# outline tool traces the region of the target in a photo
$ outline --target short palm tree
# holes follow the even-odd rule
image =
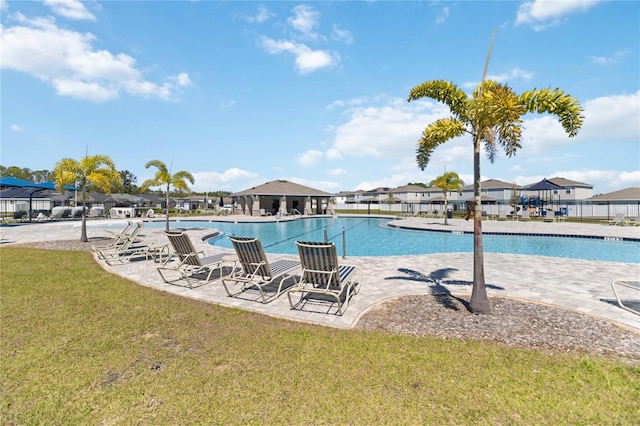
[[[418,144],[417,153],[417,162],[420,169],[425,170],[432,153],[438,146],[452,139],[469,134],[473,138],[474,154],[474,266],[473,285],[470,306],[472,312],[488,314],[491,310],[486,291],[484,273],[481,217],[480,160],[481,143],[483,145],[490,161],[494,160],[500,145],[510,158],[521,147],[522,131],[522,116],[528,113],[547,113],[557,116],[560,123],[569,137],[574,137],[582,125],[584,118],[582,108],[577,100],[559,89],[533,89],[518,96],[509,86],[485,79],[470,96],[452,82],[441,80],[428,81],[413,88],[409,94],[408,101],[424,98],[430,98],[443,103],[449,107],[452,117],[437,120],[426,127]]]
[[[460,178],[456,172],[446,172],[442,175],[437,177],[430,182],[430,186],[434,186],[442,190],[444,198],[444,224],[448,225],[447,217],[448,205],[448,192],[455,191],[461,193],[464,185],[464,181]]]
[[[184,191],[190,191],[186,181],[189,181],[192,185],[195,180],[191,173],[184,171],[180,171],[172,174],[163,161],[153,160],[148,162],[145,166],[147,169],[152,166],[157,168],[154,178],[146,180],[142,185],[141,188],[144,192],[150,187],[166,186],[166,225],[165,230],[169,232],[169,195],[171,187]]]
[[[95,155],[93,156],[85,156],[79,161],[69,158],[63,158],[56,165],[52,173],[56,187],[59,192],[64,193],[64,185],[80,185],[82,190],[82,198],[83,202],[82,219],[81,242],[88,242],[86,227],[86,211],[85,206],[87,197],[86,190],[89,183],[96,188],[105,193],[109,194],[112,188],[117,187],[120,183],[120,175],[110,157],[102,155]]]

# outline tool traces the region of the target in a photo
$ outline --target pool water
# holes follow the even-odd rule
[[[326,231],[327,240],[335,243],[339,257],[346,248],[346,256],[389,256],[473,251],[473,235],[392,228],[386,225],[391,219],[377,218],[325,218],[302,219],[293,221],[249,223],[191,221],[171,222],[171,228],[215,228],[224,234],[220,237],[210,240],[210,244],[221,247],[233,248],[227,236],[254,236],[260,238],[266,253],[297,254],[297,247],[294,241],[324,241]],[[640,242],[612,241],[598,239],[525,236],[483,235],[483,244],[485,252],[533,255],[631,263],[640,263]],[[165,223],[151,222],[144,225],[153,228],[164,228]],[[343,227],[345,231],[345,244],[343,245]]]

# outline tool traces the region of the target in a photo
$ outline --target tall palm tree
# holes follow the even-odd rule
[[[86,192],[88,183],[103,192],[109,194],[113,187],[117,187],[120,183],[120,175],[110,157],[103,155],[95,155],[93,156],[85,156],[79,161],[69,158],[63,158],[56,165],[52,173],[57,190],[62,193],[64,192],[64,186],[72,184],[81,186],[82,192],[83,208],[82,213],[81,242],[88,242],[86,228],[86,210],[85,208],[87,196]]]
[[[188,181],[192,184],[194,184],[194,178],[191,173],[184,171],[180,171],[172,174],[163,161],[153,160],[148,162],[145,166],[147,169],[152,166],[157,168],[154,178],[146,180],[142,185],[141,188],[144,192],[149,187],[166,186],[166,225],[165,230],[169,232],[169,194],[171,186],[182,191],[190,191],[186,181]]]
[[[491,310],[486,291],[484,274],[481,215],[480,164],[481,143],[483,145],[490,161],[495,159],[499,146],[505,150],[507,156],[512,157],[521,146],[522,132],[522,116],[528,113],[547,113],[557,116],[560,123],[569,137],[574,137],[582,125],[584,118],[582,108],[577,100],[559,89],[534,89],[518,95],[508,86],[489,80],[483,80],[470,97],[452,82],[441,80],[428,81],[413,88],[409,94],[408,101],[427,97],[446,104],[453,116],[437,120],[426,127],[419,142],[417,150],[417,164],[423,171],[430,160],[431,153],[440,145],[450,140],[467,134],[472,137],[474,149],[474,270],[472,294],[469,306],[474,313],[489,314]]]
[[[448,225],[447,217],[448,203],[448,192],[455,191],[461,193],[464,182],[458,175],[456,172],[446,172],[442,175],[437,177],[430,182],[430,186],[434,186],[442,190],[444,198],[444,224]]]

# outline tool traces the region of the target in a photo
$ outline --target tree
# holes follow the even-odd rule
[[[470,96],[452,82],[441,80],[428,81],[412,88],[407,101],[428,98],[445,103],[449,108],[453,116],[437,120],[426,127],[418,144],[417,153],[417,162],[420,169],[425,170],[432,153],[438,146],[452,139],[469,134],[473,140],[474,154],[474,265],[473,284],[470,306],[472,313],[489,314],[491,310],[486,291],[484,275],[481,212],[480,163],[481,144],[483,144],[490,161],[494,160],[499,146],[504,149],[508,157],[512,157],[521,146],[522,132],[522,116],[528,113],[547,113],[557,116],[560,123],[569,137],[574,137],[582,125],[584,118],[581,107],[577,100],[559,89],[534,89],[517,95],[509,86],[484,79]]]
[[[512,212],[514,221],[517,217],[519,208],[518,206],[520,202],[521,196],[520,190],[519,190],[518,186],[514,183],[512,187],[512,190],[510,200],[510,204],[513,209]]]
[[[79,161],[69,158],[63,158],[56,165],[52,173],[56,187],[59,192],[64,193],[64,185],[79,185],[82,190],[82,200],[86,200],[87,185],[91,185],[106,193],[111,193],[112,187],[117,187],[120,183],[120,175],[116,170],[113,162],[108,156],[100,155],[86,156]],[[86,212],[85,206],[86,202],[83,201],[81,241],[86,242],[88,241],[86,229]]]
[[[461,193],[464,185],[464,181],[459,177],[457,173],[453,172],[446,172],[441,176],[439,176],[430,182],[430,186],[434,186],[442,190],[444,198],[444,224],[448,225],[447,219],[448,201],[448,193],[455,190],[456,192]]]
[[[143,193],[148,187],[165,186],[166,202],[166,225],[165,230],[169,232],[169,196],[171,186],[179,190],[188,192],[189,188],[186,181],[189,181],[192,185],[195,180],[191,173],[184,171],[179,171],[172,175],[170,171],[162,161],[157,160],[153,160],[148,162],[145,166],[147,169],[152,166],[157,168],[154,178],[146,180],[141,186]]]
[[[120,189],[123,193],[130,194],[134,194],[139,192],[139,188],[136,186],[137,178],[133,173],[128,170],[123,170],[119,172],[121,179],[122,184]]]
[[[395,201],[394,193],[392,192],[388,192],[387,197],[387,203],[390,204],[395,204],[396,200]]]

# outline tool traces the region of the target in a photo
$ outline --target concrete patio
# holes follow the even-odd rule
[[[117,266],[102,265],[116,274],[157,290],[218,304],[290,319],[344,328],[351,328],[368,308],[384,300],[405,295],[422,294],[438,291],[447,291],[468,299],[473,278],[473,253],[443,253],[426,255],[371,257],[349,257],[342,262],[362,267],[362,283],[360,293],[353,298],[344,316],[335,316],[335,307],[327,304],[307,304],[300,310],[291,310],[286,294],[266,305],[258,303],[258,293],[249,291],[235,298],[228,297],[219,281],[190,290],[183,281],[170,285],[162,281],[156,269],[158,264],[144,259]],[[610,283],[616,279],[640,279],[640,263],[622,263],[523,255],[484,253],[485,277],[489,296],[507,297],[565,308],[613,321],[623,326],[640,331],[640,317],[618,307]],[[496,221],[483,221],[483,232],[600,236],[611,238],[640,238],[640,227],[605,226],[597,224]],[[80,239],[79,221],[67,222],[34,223],[3,227],[4,237],[1,247],[30,242]],[[472,232],[473,222],[450,218],[448,226],[444,226],[441,219],[407,218],[393,222],[398,226],[420,229]],[[180,228],[182,221],[191,220],[208,221],[270,221],[276,217],[230,216],[172,218],[171,228]],[[91,220],[87,234],[92,238],[113,236],[103,226],[110,225],[109,229],[119,231],[127,223],[123,220]],[[207,254],[227,253],[232,260],[234,251],[212,246],[201,241],[201,237],[211,233],[211,229],[188,229],[188,233],[196,246]],[[144,241],[152,243],[167,242],[162,230],[145,227],[139,237]],[[268,254],[269,259],[296,258],[295,256]],[[622,296],[637,301],[639,296],[631,294]]]

